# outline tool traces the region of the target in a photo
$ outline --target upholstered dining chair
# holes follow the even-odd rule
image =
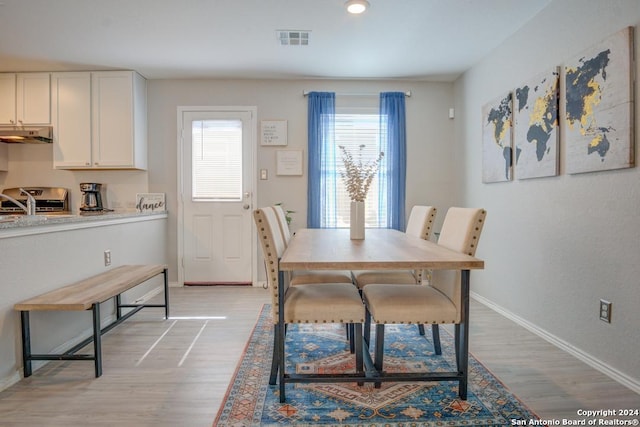
[[[349,283],[313,283],[290,286],[286,275],[279,275],[279,261],[285,250],[285,244],[278,229],[279,225],[275,211],[269,207],[255,210],[254,217],[267,269],[267,279],[271,292],[271,309],[274,327],[274,348],[269,383],[273,386],[278,378],[281,403],[285,401],[285,382],[311,382],[322,378],[323,374],[306,375],[302,374],[286,374],[285,369],[285,325],[295,323],[342,323],[354,325],[355,365],[355,373],[364,375],[364,369],[362,349],[362,325],[364,321],[365,311],[361,297],[356,287]],[[284,277],[283,283],[279,280]]]
[[[383,271],[369,270],[364,270],[360,271],[352,271],[353,281],[360,290],[367,285],[373,283],[380,283],[415,284],[420,284],[422,281],[422,271],[402,270]],[[430,238],[437,210],[434,206],[421,206],[417,205],[412,208],[410,213],[405,233],[411,235],[427,240]]]
[[[307,271],[294,271],[289,275],[290,285],[294,286],[299,284],[320,283],[354,283],[350,271],[315,271],[309,270]],[[291,234],[290,229],[286,220],[286,215],[281,205],[274,205],[269,208],[274,209],[278,222],[278,229],[286,249],[291,238]]]
[[[361,290],[367,285],[373,283],[398,284],[421,284],[423,277],[423,270],[399,270],[385,271],[365,270],[363,271],[352,271],[353,283]],[[415,236],[426,240],[430,239],[437,210],[434,206],[428,206],[416,205],[412,207],[405,232],[406,234]],[[425,335],[424,325],[419,324],[418,327],[420,335]],[[438,333],[436,329],[432,327],[434,335]]]
[[[462,320],[462,293],[460,284],[461,270],[434,270],[429,284],[421,286],[402,284],[369,284],[363,288],[363,298],[367,308],[365,328],[365,340],[369,342],[368,334],[372,320],[376,325],[376,341],[374,362],[375,368],[382,372],[384,348],[384,324],[434,324],[434,348],[436,354],[441,354],[437,324],[455,324],[456,358],[461,357],[458,353],[459,335],[459,325]],[[469,255],[474,257],[487,212],[482,209],[452,207],[447,212],[437,244],[452,250]]]

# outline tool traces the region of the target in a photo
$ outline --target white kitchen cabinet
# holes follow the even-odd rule
[[[146,169],[147,163],[146,90],[146,80],[136,72],[125,71],[121,72],[98,72],[92,73],[92,149],[94,166],[104,168],[121,168]]]
[[[16,114],[16,77],[14,73],[9,74],[2,73],[4,74],[0,74],[0,125],[15,124]]]
[[[0,76],[0,125],[51,125],[50,73],[5,73]]]
[[[82,73],[53,73],[54,127],[54,169],[147,169],[146,80],[134,71],[101,71]]]
[[[52,107],[52,121],[54,137],[53,150],[53,156],[54,168],[61,169],[88,168],[92,167],[91,146],[91,72],[65,72],[63,73],[52,73],[51,87]]]

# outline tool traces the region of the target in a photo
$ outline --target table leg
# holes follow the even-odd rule
[[[278,347],[279,373],[279,391],[280,395],[279,397],[280,403],[285,403],[285,334],[284,311],[284,284],[285,276],[284,271],[280,270],[278,272],[278,329],[279,330],[277,343]]]
[[[461,270],[461,299],[462,321],[459,325],[459,333],[457,330],[459,336],[458,369],[462,376],[462,377],[459,383],[459,395],[461,399],[466,400],[467,398],[468,372],[468,353],[469,347],[468,343],[469,337],[469,298],[470,288],[469,286],[470,270]]]

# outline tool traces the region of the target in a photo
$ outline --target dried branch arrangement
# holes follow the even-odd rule
[[[353,155],[343,146],[339,146],[342,153],[342,158],[345,168],[340,174],[345,182],[351,201],[359,201],[364,202],[374,177],[377,173],[382,159],[385,153],[380,152],[377,159],[366,162],[362,162],[362,151],[366,145],[359,145],[358,159],[354,160]]]

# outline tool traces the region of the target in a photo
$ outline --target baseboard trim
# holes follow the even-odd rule
[[[13,374],[0,380],[0,391],[2,391],[6,389],[20,381],[22,378],[19,371],[15,371]]]
[[[562,350],[572,355],[597,370],[608,376],[617,382],[640,394],[640,380],[631,377],[623,373],[580,349],[517,315],[507,310],[475,292],[471,292],[471,298],[509,319]]]

